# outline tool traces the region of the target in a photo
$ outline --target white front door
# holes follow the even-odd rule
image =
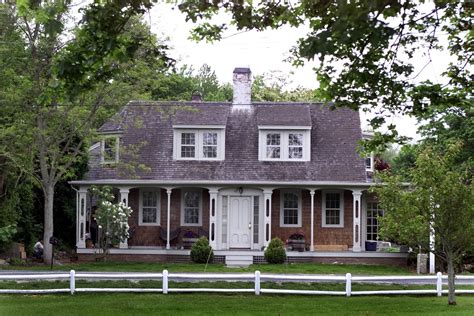
[[[230,248],[250,248],[251,246],[252,227],[251,216],[251,205],[252,197],[230,197],[229,231],[230,241]]]

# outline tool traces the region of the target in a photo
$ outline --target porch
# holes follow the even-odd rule
[[[129,256],[141,261],[150,256],[157,260],[183,259],[189,255],[189,250],[183,250],[183,238],[187,234],[198,236],[204,235],[208,238],[217,258],[238,254],[252,257],[254,262],[263,260],[263,251],[273,237],[278,237],[285,242],[297,233],[304,241],[306,252],[288,251],[289,261],[322,262],[344,262],[406,260],[406,254],[366,251],[365,242],[377,240],[377,217],[376,197],[367,193],[368,183],[358,184],[322,184],[318,187],[287,184],[275,186],[238,185],[223,185],[214,187],[197,184],[187,184],[168,186],[148,183],[134,186],[115,185],[118,200],[130,206],[134,211],[129,219],[130,237],[111,250],[111,254],[126,260]],[[78,253],[87,256],[94,254],[95,250],[86,240],[91,237],[94,226],[93,201],[88,193],[88,186],[81,186],[78,192],[77,215],[77,243]]]

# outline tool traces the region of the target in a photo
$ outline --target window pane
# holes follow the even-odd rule
[[[327,193],[326,196],[326,208],[331,208],[329,209],[335,208],[339,209],[340,207],[340,194],[338,193]]]
[[[289,134],[289,146],[303,146],[303,134]]]
[[[199,224],[199,205],[200,193],[196,191],[187,191],[183,193],[184,205],[184,223],[187,224]]]
[[[193,146],[182,146],[181,149],[181,157],[186,158],[191,158],[195,157],[195,147]]]
[[[299,207],[298,203],[299,203],[298,195],[294,193],[284,193],[283,198],[283,224],[288,225],[298,225],[298,213]]]
[[[147,208],[143,207],[143,214],[142,219],[143,223],[156,223],[157,221],[157,211],[156,207],[154,208]]]
[[[104,161],[115,161],[116,159],[117,142],[117,138],[113,137],[109,137],[104,139],[104,158],[103,156]]]
[[[301,147],[289,147],[289,157],[287,158],[294,159],[302,159],[303,157],[303,148]]]
[[[379,208],[379,207],[378,203],[374,202],[368,202],[367,205],[367,240],[378,240],[378,232],[379,228],[378,219],[379,216],[383,216],[383,210]]]
[[[181,144],[184,145],[194,145],[195,143],[195,134],[193,133],[182,133],[181,136]]]
[[[284,212],[284,224],[289,225],[297,225],[298,223],[298,210],[296,209],[285,209]]]
[[[280,144],[280,134],[267,134],[267,145],[274,145],[279,146]]]
[[[205,158],[217,158],[217,146],[204,146],[203,149],[203,154]]]
[[[258,243],[259,241],[259,198],[258,196],[254,196],[254,205],[253,209],[254,213],[254,218],[253,229],[254,227],[253,236],[253,243]]]
[[[217,133],[203,133],[203,145],[217,145]]]
[[[365,159],[366,169],[372,169],[372,162],[371,157],[368,157]]]
[[[199,206],[199,192],[192,191],[188,191],[184,193],[184,199],[185,207],[194,207],[198,208]]]
[[[326,210],[326,224],[331,225],[339,225],[340,223],[340,211],[338,210]]]
[[[273,147],[267,146],[267,158],[280,158],[280,147]]]

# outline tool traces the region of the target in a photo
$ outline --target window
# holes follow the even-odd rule
[[[176,129],[175,130],[174,158],[180,160],[223,160],[225,156],[224,147],[225,147],[224,140],[225,134],[224,129],[202,130]]]
[[[373,163],[374,159],[373,155],[371,155],[365,159],[365,163],[366,171],[373,171]]]
[[[259,241],[259,226],[260,228],[259,219],[259,196],[254,196],[253,199],[253,217],[254,215],[253,224],[253,243],[258,243]]]
[[[343,192],[323,192],[323,203],[322,212],[323,210],[322,219],[322,227],[344,227],[344,213],[343,204],[344,206],[343,197]]]
[[[160,198],[159,189],[140,189],[140,203],[139,220],[139,224],[145,226],[154,226],[152,225],[160,226]]]
[[[300,194],[297,192],[282,191],[281,196],[281,205],[280,222],[280,226],[285,227],[301,227],[301,203]]]
[[[182,197],[181,220],[181,226],[202,226],[202,219],[201,200],[202,192],[199,190],[188,189],[184,189],[182,192]]]
[[[275,130],[267,131],[269,130],[260,130],[260,139],[259,160],[263,160],[297,161],[310,161],[310,129],[305,130],[293,130],[289,131]]]
[[[376,202],[368,202],[367,205],[367,240],[371,241],[375,241],[378,240],[378,232],[379,228],[378,217],[382,217],[384,214],[384,210],[379,208],[379,204]]]
[[[101,146],[101,162],[106,164],[111,163],[117,163],[119,159],[119,137],[115,136],[107,136],[102,139]]]

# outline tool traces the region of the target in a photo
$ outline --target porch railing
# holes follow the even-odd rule
[[[334,295],[344,296],[361,295],[395,295],[414,294],[418,295],[433,294],[441,296],[449,291],[442,289],[443,281],[448,278],[439,271],[436,275],[422,276],[353,276],[349,273],[343,276],[306,275],[284,274],[270,274],[257,272],[253,273],[169,273],[166,269],[161,273],[96,273],[76,272],[72,269],[69,273],[21,274],[0,275],[0,281],[62,280],[69,280],[69,288],[39,289],[0,289],[0,294],[39,294],[89,292],[132,292],[161,293],[165,294],[177,292],[252,293],[256,295],[267,294]],[[153,280],[162,281],[162,288],[118,288],[76,287],[77,279],[88,280]],[[353,291],[351,285],[355,283],[380,282],[391,282],[391,284],[399,284],[405,281],[433,281],[434,289],[428,289]],[[337,291],[305,290],[291,289],[277,289],[262,287],[265,282],[286,282],[326,282],[345,283],[345,291]],[[191,288],[169,287],[169,281],[193,282],[198,281],[240,281],[254,283],[253,288]],[[474,294],[474,290],[466,289],[456,289],[456,294]],[[474,276],[458,275],[457,280],[474,280]]]

